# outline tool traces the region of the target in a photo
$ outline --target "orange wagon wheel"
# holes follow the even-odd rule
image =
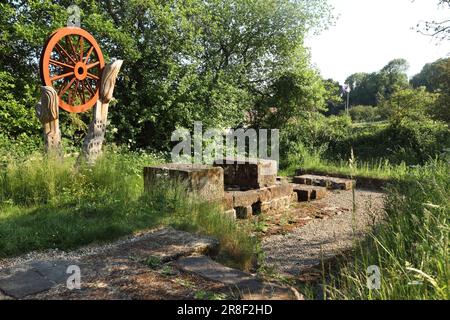
[[[63,109],[69,112],[78,113],[86,111],[93,107],[99,96],[99,91],[101,74],[104,67],[104,59],[100,48],[93,36],[83,29],[74,27],[65,27],[54,32],[47,41],[42,52],[40,62],[40,74],[42,82],[45,86],[51,86],[57,91],[59,98],[59,106]]]

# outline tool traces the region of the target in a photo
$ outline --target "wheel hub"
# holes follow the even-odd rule
[[[86,66],[83,62],[79,62],[75,65],[74,70],[74,72],[76,79],[81,80],[81,81],[86,79],[87,75],[87,70]]]

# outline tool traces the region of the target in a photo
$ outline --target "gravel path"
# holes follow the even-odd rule
[[[328,196],[321,200],[299,206],[299,215],[306,210],[311,211],[312,207],[322,218],[316,219],[286,235],[276,235],[263,239],[263,249],[265,253],[267,265],[273,267],[279,272],[286,275],[298,276],[310,268],[321,264],[322,259],[329,259],[351,248],[356,239],[361,239],[367,231],[383,217],[383,193],[366,190],[357,190],[355,194],[356,214],[352,214],[353,200],[352,191],[338,191],[330,192]]]
[[[64,251],[56,249],[51,249],[43,251],[33,251],[20,256],[9,258],[0,259],[0,270],[19,266],[33,261],[40,260],[79,260],[83,258],[103,253],[124,244],[129,244],[147,239],[152,236],[152,232],[145,231],[132,235],[126,236],[116,241],[104,244],[93,244],[71,251]],[[151,231],[158,230],[156,229]]]

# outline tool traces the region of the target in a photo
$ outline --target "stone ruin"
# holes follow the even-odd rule
[[[147,191],[156,185],[158,181],[165,179],[172,181],[178,180],[184,182],[189,192],[196,195],[206,202],[215,202],[221,204],[225,214],[235,219],[248,219],[259,214],[272,214],[286,211],[294,202],[304,202],[321,199],[326,196],[328,189],[350,190],[352,186],[352,180],[339,179],[328,177],[310,176],[306,175],[294,177],[292,184],[286,178],[278,177],[276,161],[270,160],[244,161],[231,161],[227,159],[222,159],[214,162],[213,166],[190,164],[166,164],[144,168],[144,184]]]

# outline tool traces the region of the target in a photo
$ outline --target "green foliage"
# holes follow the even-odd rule
[[[337,115],[341,113],[345,108],[345,104],[343,98],[341,86],[338,82],[331,79],[327,79],[329,80],[324,80],[325,94],[324,98],[326,102],[327,106],[327,111],[324,113],[327,115]]]
[[[294,121],[306,113],[312,113],[326,110],[325,101],[326,92],[323,81],[315,70],[310,69],[309,64],[309,59],[300,48],[297,53],[293,55],[292,59],[289,63],[291,67],[287,67],[285,71],[281,72],[269,89],[268,95],[271,97],[259,102],[254,110],[255,114],[254,125],[267,128],[283,128],[288,121]]]
[[[388,99],[395,91],[409,87],[407,72],[409,65],[407,61],[403,59],[394,59],[379,71],[370,74],[364,73],[357,73],[348,77],[345,83],[350,85],[352,89],[350,96],[350,101],[352,105],[365,105],[376,106],[381,99]]]
[[[34,115],[34,108],[29,108],[28,105],[32,102],[32,98],[28,96],[25,96],[20,99],[16,99],[13,92],[15,91],[16,87],[13,76],[8,72],[4,71],[0,71],[0,123],[1,133],[8,135],[11,138],[17,138],[20,136],[32,136],[38,134],[40,125]],[[29,93],[29,88],[27,85],[24,90]]]
[[[428,300],[448,300],[450,296],[449,279],[449,259],[448,252],[449,230],[448,226],[450,210],[450,167],[447,163],[434,161],[421,168],[412,171],[393,184],[387,194],[385,205],[387,213],[385,223],[379,226],[369,238],[355,249],[354,256],[338,263],[338,273],[332,276],[325,284],[326,299],[339,299]],[[367,278],[366,269],[373,264],[381,268],[381,290],[368,290],[367,285]]]
[[[81,23],[99,42],[107,61],[114,56],[125,61],[116,85],[115,96],[118,102],[110,111],[111,126],[118,130],[110,136],[118,143],[129,144],[135,148],[151,148],[157,150],[168,150],[170,143],[170,134],[176,127],[190,127],[193,121],[203,121],[205,126],[234,127],[246,121],[246,113],[260,105],[267,106],[272,94],[277,95],[286,79],[300,94],[312,89],[320,94],[320,88],[302,47],[304,35],[309,31],[316,31],[327,26],[332,18],[327,0],[270,0],[240,1],[213,0],[163,1],[159,0],[141,1],[109,1],[74,1],[82,10]],[[65,25],[68,14],[65,9],[73,2],[63,0],[47,1],[7,1],[1,4],[0,30],[0,66],[13,77],[14,89],[9,87],[8,92],[17,103],[9,112],[16,117],[16,121],[35,121],[29,113],[22,115],[21,110],[31,110],[39,96],[38,63],[42,44],[52,31]],[[69,116],[63,111],[60,119],[65,142],[80,143],[86,129],[83,125],[89,118],[89,114]],[[294,94],[285,97],[278,94],[276,103],[286,103],[286,113],[293,108],[297,110],[306,102],[305,108],[311,108],[312,92],[304,101]],[[21,123],[16,130],[30,135],[37,134]],[[290,68],[297,59],[300,67]],[[35,97],[31,100],[22,101],[27,97]]]
[[[432,63],[428,63],[422,68],[421,72],[414,76],[411,80],[411,84],[414,88],[418,88],[424,86],[430,92],[436,92],[441,91],[447,86],[444,84],[448,83],[448,79],[450,76],[448,68],[448,64],[450,63],[450,58],[442,58]]]
[[[378,107],[366,106],[356,105],[358,106],[352,106],[349,110],[350,117],[351,117],[354,122],[373,122],[381,120],[382,118]]]
[[[282,168],[302,164],[301,158],[306,154],[314,158],[323,159],[334,162],[346,161],[350,158],[352,148],[357,159],[366,162],[375,162],[387,160],[394,164],[406,163],[410,165],[423,164],[431,158],[443,157],[450,147],[450,133],[448,125],[425,118],[419,121],[412,118],[401,118],[400,122],[366,124],[358,125],[353,124],[348,116],[338,116],[326,117],[311,113],[308,117],[289,122],[281,133],[280,150]]]
[[[437,94],[427,92],[423,86],[417,89],[407,89],[399,90],[392,94],[390,98],[381,102],[381,111],[389,117],[389,121],[395,126],[399,125],[404,121],[413,121],[417,122],[429,120],[429,116],[437,103],[439,95]]]
[[[450,101],[450,58],[440,59],[430,64],[425,65],[420,73],[413,77],[411,84],[416,88],[424,85],[428,91],[434,93],[440,93],[439,97],[434,107],[429,112],[434,119],[450,123],[450,107],[449,109]]]

